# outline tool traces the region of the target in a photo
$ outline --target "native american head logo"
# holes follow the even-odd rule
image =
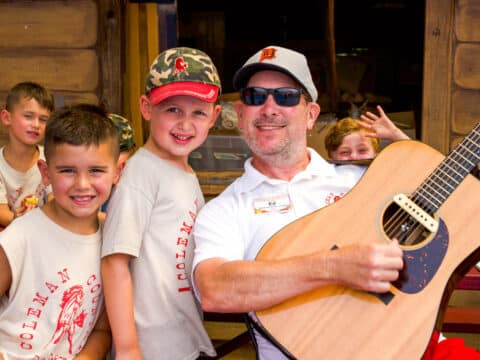
[[[77,327],[83,327],[87,315],[84,310],[81,309],[84,297],[84,291],[81,285],[75,285],[64,292],[60,306],[61,310],[57,320],[57,327],[52,337],[47,346],[51,343],[57,344],[61,341],[68,341],[69,345],[69,353],[72,354],[73,337]]]

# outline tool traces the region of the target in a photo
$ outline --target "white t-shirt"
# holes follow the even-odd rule
[[[72,359],[82,348],[95,325],[103,307],[103,292],[100,273],[100,258],[101,236],[100,230],[91,235],[79,235],[62,228],[47,217],[42,210],[37,208],[15,220],[4,230],[0,233],[0,244],[6,253],[12,273],[12,283],[7,296],[0,297],[0,351],[6,359]]]
[[[51,186],[46,187],[43,183],[40,172],[36,164],[25,172],[20,172],[14,169],[9,165],[4,156],[4,146],[0,150],[0,204],[8,203],[10,210],[14,210],[20,208],[25,197],[32,196],[36,196],[38,200],[38,207],[41,207],[47,200],[47,196],[51,191]],[[37,146],[40,153],[39,155],[39,159],[45,160],[43,146]]]
[[[130,263],[134,296],[134,311],[139,344],[144,359],[196,359],[202,351],[213,356],[215,351],[203,326],[202,312],[191,288],[190,276],[194,245],[192,237],[192,228],[199,209],[205,203],[196,175],[182,170],[141,147],[128,161],[119,182],[115,187],[107,209],[107,216],[103,236],[102,256],[118,253],[128,254],[134,257]]]
[[[283,227],[299,218],[334,202],[347,193],[359,180],[366,168],[352,165],[335,166],[327,162],[313,149],[309,149],[311,161],[305,170],[299,173],[290,181],[270,179],[256,170],[251,164],[251,159],[246,161],[244,174],[233,183],[221,194],[207,203],[200,212],[194,225],[194,237],[196,244],[193,268],[202,261],[214,257],[219,257],[230,261],[237,260],[253,260],[266,241]],[[285,357],[265,339],[257,337],[260,359],[284,359]]]

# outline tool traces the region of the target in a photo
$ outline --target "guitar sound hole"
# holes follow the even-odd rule
[[[423,242],[430,233],[424,226],[395,203],[391,203],[386,209],[382,218],[382,223],[383,229],[387,237],[392,240],[392,239],[396,238],[401,245],[415,245]]]

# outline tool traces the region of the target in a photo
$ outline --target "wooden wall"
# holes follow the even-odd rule
[[[106,103],[110,110],[130,118],[134,124],[137,144],[142,144],[146,136],[146,130],[138,109],[138,98],[143,91],[144,80],[150,64],[161,49],[159,44],[162,33],[161,5],[150,3],[134,3],[115,0],[44,0],[40,1],[18,0],[14,1],[0,1],[0,65],[2,72],[0,79],[0,105],[4,103],[6,91],[18,81],[33,80],[43,84],[67,103],[80,102]],[[474,125],[480,118],[480,71],[480,3],[476,0],[426,0],[425,33],[418,36],[425,36],[422,120],[422,141],[446,154]]]
[[[140,113],[138,99],[143,92],[145,79],[150,65],[159,52],[159,16],[164,12],[175,11],[174,5],[161,5],[150,3],[135,3],[116,0],[44,0],[40,1],[19,0],[6,2],[0,1],[0,67],[3,71],[0,80],[0,106],[4,105],[6,93],[16,83],[29,80],[41,83],[67,104],[82,102],[105,104],[110,111],[118,113],[130,119],[134,127],[136,144],[142,145],[147,134],[146,128]],[[0,146],[5,142],[5,129],[0,128]]]
[[[426,0],[425,50],[423,96],[422,129],[422,140],[445,154],[449,152],[480,120],[480,2],[476,0]]]
[[[0,2],[0,67],[2,71],[0,78],[0,104],[4,104],[7,91],[15,84],[22,81],[35,81],[45,86],[63,103],[68,104],[83,102],[98,104],[103,102],[111,112],[122,112],[122,76],[123,72],[121,39],[123,29],[122,8],[117,1],[103,0],[46,0],[44,1],[18,1]]]

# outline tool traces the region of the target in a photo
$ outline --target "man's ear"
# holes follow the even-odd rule
[[[42,181],[45,186],[47,186],[51,184],[48,171],[48,167],[46,161],[41,159],[40,158],[37,162],[37,165],[41,174],[42,178]]]
[[[242,100],[236,100],[234,103],[234,109],[237,115],[237,127],[240,129],[244,128],[243,127],[243,120],[242,113],[243,105],[241,101]]]
[[[308,102],[308,107],[307,112],[308,110],[307,128],[308,130],[312,130],[319,115],[321,110],[319,104],[315,102],[310,102],[309,104]]]

